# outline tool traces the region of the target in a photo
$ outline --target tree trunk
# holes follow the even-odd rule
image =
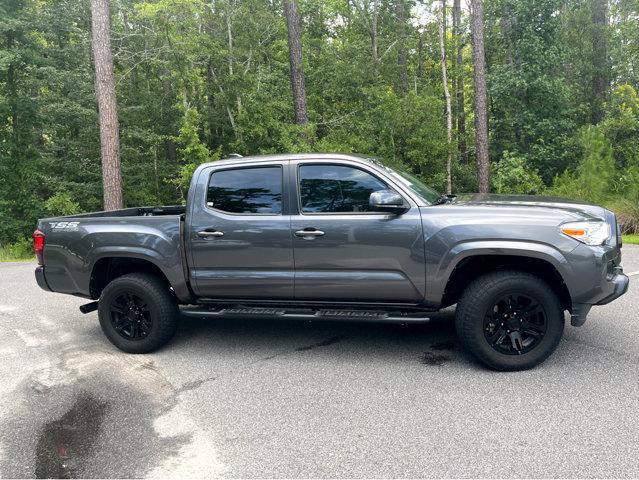
[[[177,146],[171,136],[169,136],[165,141],[164,149],[165,157],[170,164],[177,167]],[[171,103],[173,96],[172,88],[171,75],[170,71],[165,70],[161,82],[164,95],[167,100],[171,99],[170,101],[164,101],[167,103]],[[165,121],[170,124],[171,119],[166,117]],[[172,113],[169,109],[169,117]]]
[[[461,29],[461,0],[454,0],[453,9],[453,21],[454,35],[456,47],[456,88],[455,92],[457,109],[457,127],[458,145],[460,157],[460,162],[465,165],[468,161],[466,139],[466,117],[465,112],[464,89],[463,60],[463,46],[464,48],[463,35]]]
[[[308,123],[308,116],[304,77],[302,63],[301,32],[297,1],[295,0],[284,0],[284,12],[286,20],[288,32],[288,39],[290,62],[290,78],[292,87],[295,122],[297,125],[304,126]]]
[[[452,119],[451,98],[449,90],[448,83],[446,52],[446,0],[442,0],[442,19],[439,25],[439,38],[441,57],[441,63],[442,79],[446,106],[447,146],[447,160],[446,164],[447,192],[448,194],[452,193],[452,133]]]
[[[592,62],[593,69],[592,92],[593,96],[592,105],[592,123],[596,125],[603,117],[603,107],[610,85],[610,77],[608,57],[607,37],[608,15],[608,4],[607,0],[592,0],[592,24],[593,32],[592,39],[593,53]]]
[[[396,9],[398,52],[399,80],[399,89],[402,94],[406,94],[408,91],[408,73],[406,47],[406,9],[404,0],[396,0]]]
[[[134,59],[134,63],[130,70],[131,80],[131,85],[130,96],[133,100],[133,104],[138,105],[138,69],[137,64]],[[124,45],[128,45],[129,39],[131,35],[131,30],[127,11],[123,10],[122,14],[123,16],[123,21],[125,37],[127,43]]]
[[[8,65],[6,83],[8,103],[10,106],[11,126],[11,130],[14,143],[12,148],[17,148],[18,140],[18,129],[19,125],[18,120],[18,98],[15,74],[15,64],[18,57],[16,55]],[[14,33],[12,29],[6,32],[7,43],[7,49],[9,53],[14,49]]]
[[[113,62],[111,49],[109,0],[91,0],[92,36],[92,44],[95,72],[95,87],[98,104],[100,131],[104,210],[114,210],[123,208],[121,171],[119,145],[119,128]]]
[[[373,0],[372,7],[372,11],[370,17],[370,30],[371,42],[372,54],[375,67],[376,69],[379,62],[378,41],[378,13],[377,0]]]
[[[490,170],[488,136],[487,95],[486,74],[486,64],[484,46],[484,21],[483,0],[472,0],[471,26],[473,38],[474,81],[475,95],[475,145],[477,161],[477,174],[479,193],[489,193],[490,185]]]
[[[423,52],[424,48],[423,43],[423,33],[419,32],[418,49],[418,57],[417,74],[416,72],[417,78],[421,80],[423,78],[424,66]]]

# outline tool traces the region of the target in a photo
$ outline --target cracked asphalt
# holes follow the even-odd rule
[[[452,310],[434,315],[431,323],[416,326],[259,320],[201,320],[184,318],[176,339],[161,351],[147,355],[127,355],[113,348],[101,333],[95,312],[84,316],[77,310],[84,300],[39,290],[33,277],[34,263],[3,263],[0,268],[0,477],[243,477],[639,477],[639,337],[636,330],[639,305],[639,274],[632,277],[628,294],[609,305],[593,308],[585,327],[568,327],[556,353],[540,367],[526,372],[502,373],[485,370],[459,348],[452,325]],[[626,272],[639,272],[639,247],[625,246],[623,265]]]

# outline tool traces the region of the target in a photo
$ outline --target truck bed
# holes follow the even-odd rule
[[[43,276],[50,290],[90,298],[94,297],[94,283],[104,271],[114,267],[108,262],[118,261],[121,266],[145,261],[160,269],[174,287],[177,294],[188,293],[185,274],[181,226],[187,207],[176,206],[139,207],[41,219],[38,223],[38,228],[45,236]]]

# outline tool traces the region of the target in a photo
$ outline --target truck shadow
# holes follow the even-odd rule
[[[298,354],[339,354],[346,358],[350,355],[373,357],[384,359],[413,357],[414,361],[426,366],[442,366],[462,361],[466,364],[476,364],[473,360],[461,350],[454,328],[454,309],[432,314],[430,322],[405,324],[355,321],[342,321],[247,318],[203,318],[183,317],[177,336],[168,348],[173,349],[185,348],[206,351],[207,356],[213,354],[227,355],[258,354],[260,360],[267,361],[283,355]]]

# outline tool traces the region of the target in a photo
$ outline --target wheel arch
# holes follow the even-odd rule
[[[143,258],[132,256],[105,256],[98,259],[94,264],[90,275],[89,288],[91,298],[98,299],[103,289],[113,280],[124,275],[132,273],[146,273],[151,274],[159,278],[165,282],[172,288],[174,287],[167,276],[159,266],[147,258]]]
[[[439,289],[427,289],[432,296],[429,300],[438,302],[442,308],[456,303],[465,286],[483,274],[498,270],[513,270],[527,272],[540,278],[550,285],[557,293],[563,308],[570,310],[572,306],[570,287],[566,279],[570,277],[570,266],[563,254],[551,246],[525,242],[474,242],[467,244],[461,244],[451,250],[442,261],[431,285],[439,285]]]
[[[180,303],[192,303],[193,299],[186,277],[186,269],[182,266],[180,254],[168,257],[155,250],[142,247],[99,247],[91,250],[85,261],[90,268],[85,270],[85,275],[89,275],[89,296],[94,299],[98,298],[102,290],[107,283],[117,277],[128,273],[141,272],[152,273],[165,281],[173,290]],[[105,274],[108,281],[104,284]]]

